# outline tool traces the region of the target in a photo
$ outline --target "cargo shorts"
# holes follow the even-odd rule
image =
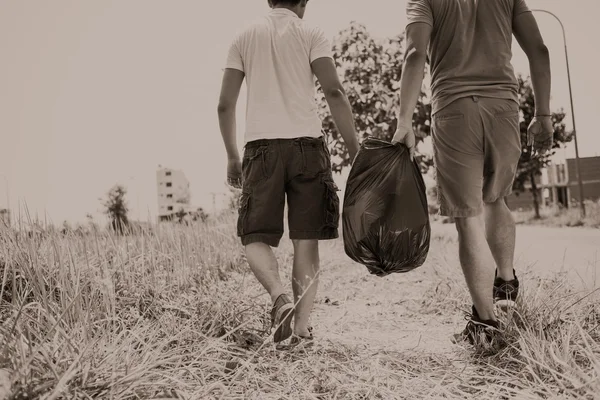
[[[493,203],[511,194],[521,152],[519,105],[514,100],[469,96],[455,101],[432,116],[432,133],[435,171],[440,207],[440,215],[457,218],[477,216],[483,212],[483,203]]]
[[[277,248],[284,233],[284,213],[287,196],[289,236],[291,240],[327,240],[339,238],[338,228],[340,217],[340,200],[337,193],[339,190],[333,180],[330,154],[323,137],[317,138],[302,137],[294,139],[264,139],[248,142],[245,147],[242,163],[243,183],[238,212],[237,233],[244,245],[260,242]]]

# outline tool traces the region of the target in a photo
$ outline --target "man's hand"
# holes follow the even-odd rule
[[[554,129],[550,115],[541,117],[534,117],[528,128],[527,143],[530,148],[533,147],[533,151],[544,154],[551,150],[553,146],[553,139]]]
[[[392,141],[393,144],[398,143],[402,143],[408,148],[410,156],[411,161],[415,160],[414,159],[416,140],[414,132],[411,121],[410,123],[399,119],[397,129]]]
[[[242,164],[239,158],[235,159],[229,159],[227,169],[227,184],[234,188],[238,189],[242,189]]]

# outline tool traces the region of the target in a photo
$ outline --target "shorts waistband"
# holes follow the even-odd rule
[[[314,145],[321,145],[325,144],[325,140],[323,136],[318,137],[305,137],[278,139],[259,139],[248,142],[245,144],[244,148],[255,148],[259,147],[275,145],[280,144],[286,144],[293,143],[291,144]]]

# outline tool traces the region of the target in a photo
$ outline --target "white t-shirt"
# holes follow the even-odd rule
[[[256,22],[236,36],[229,50],[226,67],[239,70],[245,73],[247,86],[247,98],[245,142],[261,139],[272,139],[322,136],[322,123],[318,116],[317,111],[315,78],[310,63],[319,58],[332,56],[331,44],[321,29],[310,26],[293,12],[287,9],[280,8],[273,10],[265,17]]]

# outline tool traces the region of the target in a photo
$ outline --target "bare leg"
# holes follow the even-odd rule
[[[257,279],[267,291],[270,295],[273,302],[275,302],[278,297],[285,292],[279,275],[278,267],[278,263],[272,250],[269,246],[263,243],[254,243],[246,246],[246,256],[251,269]]]
[[[301,336],[309,336],[308,324],[314,301],[316,296],[318,285],[319,261],[319,252],[318,241],[314,240],[294,240],[294,260],[292,285],[294,294],[294,301],[297,303],[295,313],[294,334]]]
[[[496,320],[494,312],[492,290],[493,292],[494,270],[494,260],[491,251],[485,238],[485,230],[482,217],[478,216],[476,217],[462,218],[456,218],[456,225],[459,236],[459,255],[461,264],[468,288],[472,298],[473,303],[479,315],[482,320]]]
[[[516,235],[516,228],[514,218],[504,199],[501,199],[494,203],[489,203],[485,205],[485,216],[486,238],[498,268],[498,276],[504,280],[509,281],[514,279],[514,259]]]

